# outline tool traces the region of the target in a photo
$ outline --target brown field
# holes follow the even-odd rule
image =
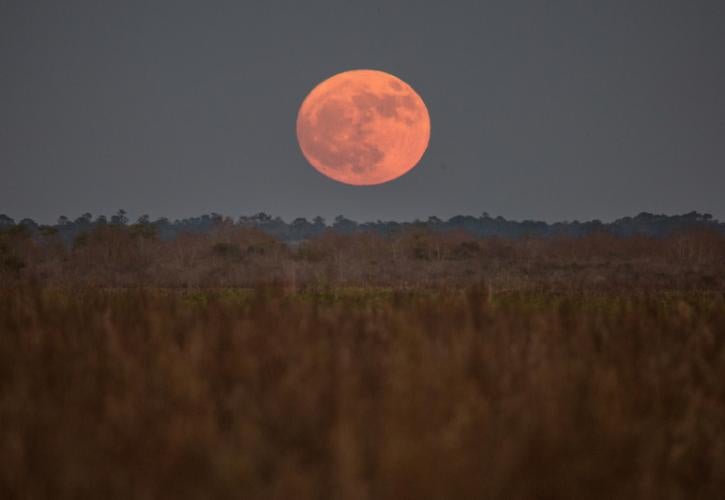
[[[528,498],[721,498],[725,487],[725,238],[714,233],[680,234],[665,239],[617,238],[603,234],[578,239],[474,240],[462,234],[409,233],[386,239],[372,235],[327,235],[291,248],[254,231],[225,231],[164,242],[120,228],[107,228],[67,248],[52,240],[39,242],[18,234],[0,238],[0,484],[0,499],[129,498],[409,499]]]

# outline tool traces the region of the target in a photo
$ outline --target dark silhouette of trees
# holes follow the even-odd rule
[[[50,227],[25,218],[17,222],[8,215],[0,215],[0,281],[30,277],[62,284],[78,281],[113,286],[154,283],[163,286],[177,286],[268,283],[289,280],[296,286],[306,283],[375,284],[438,282],[474,283],[484,274],[510,284],[519,280],[552,284],[567,279],[598,280],[610,284],[625,278],[637,283],[679,285],[678,279],[705,288],[719,286],[725,255],[725,226],[708,214],[693,212],[671,216],[644,213],[607,223],[596,220],[549,223],[533,220],[513,221],[500,217],[459,215],[446,220],[435,217],[410,222],[380,221],[360,223],[339,215],[330,225],[321,217],[297,218],[289,222],[262,212],[234,220],[216,213],[175,220],[142,215],[131,224],[125,211],[120,210],[109,219],[84,214],[72,220],[66,216]]]
[[[15,225],[15,220],[10,217],[4,214],[0,214],[0,229],[5,228],[7,228]]]
[[[172,221],[164,217],[153,220],[146,214],[139,216],[135,223],[130,224],[127,212],[121,209],[109,218],[101,214],[94,220],[90,213],[85,213],[73,220],[65,216],[59,217],[57,223],[51,226],[40,225],[31,219],[25,218],[18,221],[5,214],[0,215],[0,231],[15,227],[23,227],[32,238],[53,233],[68,246],[83,235],[103,226],[127,227],[137,234],[152,235],[164,241],[172,240],[183,234],[206,234],[224,227],[256,228],[279,240],[290,242],[301,242],[329,232],[344,235],[371,233],[386,237],[413,231],[432,233],[463,232],[475,238],[489,238],[494,237],[506,239],[564,237],[580,237],[601,232],[623,237],[639,236],[664,237],[677,232],[692,230],[710,230],[721,233],[725,233],[725,224],[714,219],[711,214],[696,212],[674,215],[655,214],[644,212],[632,217],[626,217],[607,223],[596,220],[583,222],[573,221],[549,223],[533,220],[515,221],[506,219],[500,216],[494,217],[485,212],[481,216],[459,215],[444,220],[434,216],[410,222],[379,221],[358,223],[339,214],[330,225],[320,215],[310,220],[303,217],[296,218],[289,222],[261,211],[250,216],[242,215],[236,220],[214,213]]]
[[[333,230],[342,234],[350,234],[354,232],[358,229],[358,224],[354,221],[348,219],[341,215],[335,217],[332,227]]]
[[[128,219],[126,211],[120,208],[117,213],[110,218],[110,224],[119,226],[128,224]]]

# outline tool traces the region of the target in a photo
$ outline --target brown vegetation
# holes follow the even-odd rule
[[[484,283],[496,290],[548,289],[617,290],[621,288],[725,290],[725,234],[705,230],[681,232],[662,238],[640,236],[622,237],[603,232],[580,237],[525,238],[518,239],[475,238],[463,232],[404,231],[388,237],[373,233],[340,234],[330,230],[318,237],[290,246],[256,229],[221,223],[213,231],[201,234],[188,233],[164,242],[142,226],[102,226],[78,237],[72,245],[65,245],[53,234],[34,239],[21,230],[0,233],[0,285],[31,281],[42,286],[165,287],[252,287],[275,284],[298,289],[321,289],[340,286],[409,288],[460,288]]]
[[[253,229],[220,228],[211,235],[188,235],[167,243],[134,228],[108,227],[85,236],[68,249],[49,234],[40,242],[20,232],[2,234],[0,248],[0,498],[301,498],[463,498],[719,498],[725,486],[725,240],[715,233],[680,234],[664,239],[620,238],[601,233],[577,239],[473,239],[464,233],[408,232],[388,239],[366,233],[345,236],[329,233],[291,248]]]

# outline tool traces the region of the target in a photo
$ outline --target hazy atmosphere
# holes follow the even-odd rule
[[[671,500],[723,498],[725,480],[725,1],[349,1],[0,1],[0,499],[376,499],[621,499]]]
[[[725,118],[724,4],[720,1],[668,2],[457,2],[451,5],[429,2],[176,2],[0,2],[0,171],[0,212],[51,223],[60,215],[109,213],[123,207],[134,217],[143,213],[174,218],[214,211],[233,216],[266,211],[285,218],[342,215],[360,220],[405,219],[487,212],[513,218],[607,220],[644,211],[675,213],[697,210],[725,218]],[[363,189],[340,184],[318,174],[302,157],[294,133],[296,113],[307,92],[330,75],[352,68],[373,68],[394,73],[412,85],[427,103],[431,118],[431,144],[419,167],[393,182]]]

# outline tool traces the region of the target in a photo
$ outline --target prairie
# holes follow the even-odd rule
[[[472,241],[464,236],[405,235],[393,241],[364,236],[326,236],[292,249],[254,232],[163,242],[118,231],[98,234],[70,248],[7,236],[0,308],[0,498],[80,498],[390,498],[718,498],[725,487],[725,309],[722,236],[682,235],[664,240],[595,238],[570,240]]]

